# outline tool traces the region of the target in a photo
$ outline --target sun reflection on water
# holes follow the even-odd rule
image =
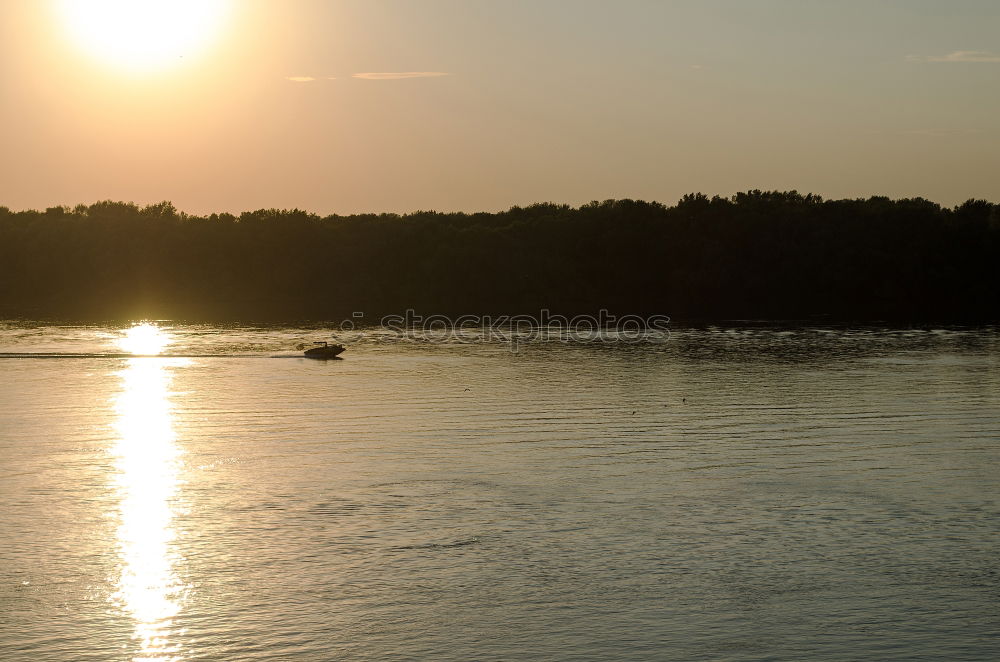
[[[147,323],[142,323],[133,326],[124,331],[124,335],[118,340],[119,347],[126,352],[138,355],[159,355],[171,341],[170,334],[153,324]]]
[[[171,640],[172,622],[181,609],[184,589],[176,574],[175,531],[172,524],[178,485],[180,455],[172,425],[169,385],[171,377],[169,369],[183,361],[138,358],[130,360],[120,375],[123,387],[115,403],[118,440],[114,448],[119,511],[118,542],[121,558],[121,567],[115,600],[134,621],[134,637],[139,648],[134,661],[176,662],[181,659],[179,643]],[[149,350],[163,347],[169,340],[165,333],[150,324],[129,329],[122,345],[135,341],[128,349],[142,354],[155,353]]]

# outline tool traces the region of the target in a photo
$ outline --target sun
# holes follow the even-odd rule
[[[118,345],[126,352],[138,355],[155,355],[160,354],[166,345],[170,344],[171,338],[169,334],[154,324],[145,323],[135,325],[124,331],[124,335],[118,339]]]
[[[162,69],[183,63],[205,49],[218,34],[231,5],[230,0],[54,0],[56,9],[72,40],[89,53],[121,69],[141,72]]]

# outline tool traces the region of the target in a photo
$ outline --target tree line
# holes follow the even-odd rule
[[[617,314],[668,315],[675,319],[791,319],[984,321],[1000,318],[1000,205],[976,199],[950,209],[921,198],[825,200],[813,194],[754,190],[727,197],[687,194],[674,206],[628,199],[594,202],[577,207],[546,202],[496,213],[436,213],[331,215],[323,217],[299,210],[266,209],[239,214],[189,215],[167,202],[146,206],[110,201],[38,211],[13,211],[0,206],[0,316],[8,318],[82,320],[135,319],[301,321],[339,320],[363,310],[368,321],[411,308],[425,314],[535,314],[544,308],[561,315],[592,314],[603,308]]]

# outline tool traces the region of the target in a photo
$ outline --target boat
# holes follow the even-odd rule
[[[304,355],[306,358],[321,359],[331,359],[335,358],[346,349],[343,345],[334,343],[332,344],[325,341],[315,342],[316,347],[305,350]]]

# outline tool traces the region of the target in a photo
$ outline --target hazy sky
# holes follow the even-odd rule
[[[19,209],[111,199],[146,203],[167,200],[192,213],[277,207],[329,212],[500,209],[542,201],[576,203],[627,196],[670,203],[689,191],[728,195],[744,189],[796,189],[829,197],[922,196],[950,205],[975,196],[1000,202],[1000,0],[604,0],[233,0],[201,49],[170,39],[192,20],[158,20],[149,38],[174,49],[169,66],[147,67],[123,45],[112,56],[98,50],[143,28],[68,15],[54,0],[0,0],[0,204]]]

